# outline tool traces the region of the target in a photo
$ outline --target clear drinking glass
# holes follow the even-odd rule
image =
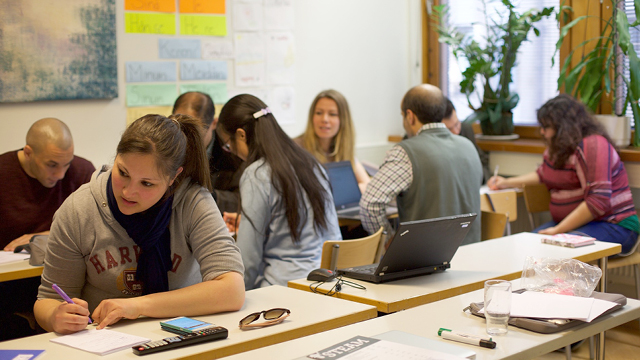
[[[486,321],[486,330],[489,335],[497,335],[506,334],[508,330],[508,322],[510,314],[511,302],[512,286],[511,282],[504,280],[487,280],[484,285],[484,310]]]

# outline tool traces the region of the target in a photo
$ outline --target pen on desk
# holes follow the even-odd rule
[[[475,345],[486,348],[493,349],[496,347],[496,343],[490,339],[484,339],[478,336],[472,335],[450,330],[451,329],[440,328],[438,331],[438,335],[445,339]]]
[[[56,285],[58,284],[53,284],[52,287],[63,299],[65,301],[70,304],[75,304],[71,299],[61,288]],[[89,318],[89,324],[93,323],[92,322],[91,318]]]

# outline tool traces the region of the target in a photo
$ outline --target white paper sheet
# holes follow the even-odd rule
[[[263,28],[263,5],[258,3],[235,3],[233,7],[233,25],[235,31],[261,31]]]
[[[605,311],[617,305],[612,302],[597,299],[528,291],[521,294],[513,294],[512,298],[511,317],[523,317],[553,319],[575,319],[590,322]]]
[[[276,87],[269,90],[269,100],[268,104],[272,112],[279,124],[290,124],[295,123],[295,91],[293,87]]]
[[[30,258],[30,254],[25,252],[17,253],[10,252],[6,251],[2,251],[0,248],[0,264],[2,264],[20,261],[24,261]]]
[[[266,30],[293,30],[294,26],[294,13],[293,0],[265,0],[264,9],[264,25]]]
[[[236,56],[234,72],[235,72],[235,86],[240,87],[263,86],[265,83],[265,58],[264,39],[262,35],[257,33],[236,33],[234,39]]]
[[[129,349],[133,346],[145,343],[151,341],[150,339],[106,329],[98,330],[92,328],[72,334],[50,339],[51,342],[57,343],[100,355],[104,355],[125,349]]]
[[[266,62],[267,80],[268,84],[277,85],[290,85],[294,83],[295,75],[295,51],[293,34],[288,32],[273,32],[266,35]]]

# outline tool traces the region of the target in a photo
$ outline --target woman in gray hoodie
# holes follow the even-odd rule
[[[207,159],[201,136],[201,126],[199,120],[183,115],[173,115],[168,118],[160,115],[146,115],[133,123],[124,133],[117,148],[117,154],[112,168],[105,166],[93,175],[91,181],[69,196],[54,216],[39,294],[34,309],[37,321],[46,330],[61,333],[71,333],[84,329],[92,316],[100,329],[123,318],[192,316],[239,310],[244,301],[243,266],[240,254],[224,223],[212,196]],[[54,283],[72,298],[73,304],[65,302],[52,287]]]

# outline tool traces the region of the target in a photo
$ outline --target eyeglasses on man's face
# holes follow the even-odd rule
[[[290,310],[282,308],[275,308],[269,310],[253,313],[240,320],[239,325],[241,329],[245,328],[258,327],[273,325],[280,323],[286,318],[290,315]],[[254,324],[262,315],[266,321]]]

